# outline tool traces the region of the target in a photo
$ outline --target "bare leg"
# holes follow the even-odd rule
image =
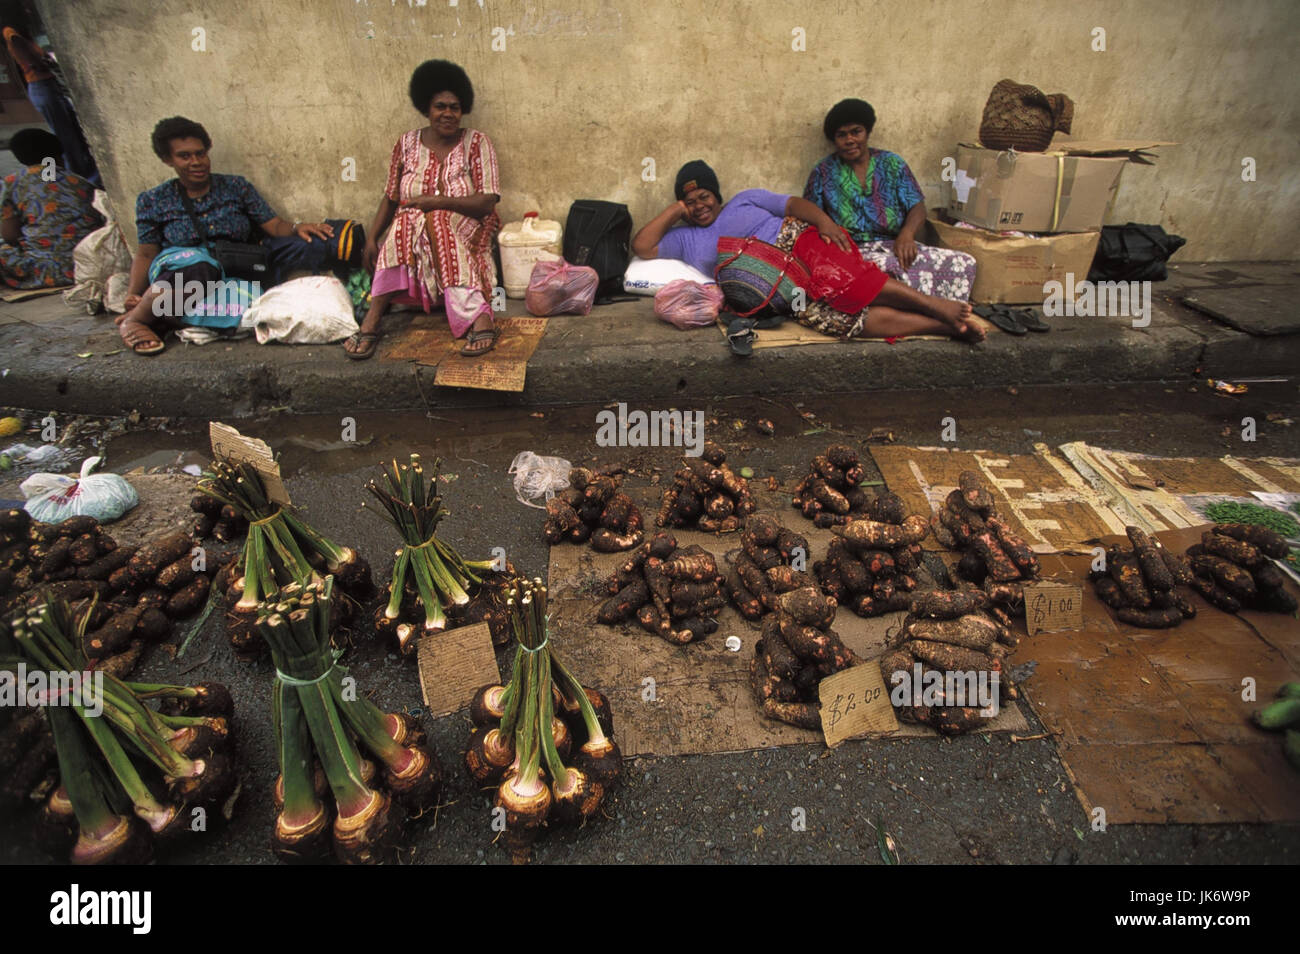
[[[959,338],[968,332],[966,320],[973,313],[970,303],[939,298],[919,292],[893,279],[888,279],[872,305],[879,305],[928,316],[944,323],[952,330],[945,332]]]
[[[390,304],[393,294],[390,293],[371,297],[371,303],[359,329],[361,334],[377,334],[380,328],[382,319]],[[366,349],[358,339],[348,339],[344,344],[344,349],[352,354]]]
[[[878,338],[900,337],[912,335],[942,335],[973,343],[983,340],[986,335],[983,329],[975,323],[966,323],[960,332],[944,321],[914,312],[873,304],[868,311],[868,316],[857,337]]]

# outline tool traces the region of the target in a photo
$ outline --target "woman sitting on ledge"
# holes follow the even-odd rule
[[[682,260],[707,274],[714,274],[719,237],[755,237],[791,254],[802,232],[815,227],[822,240],[846,251],[856,251],[847,234],[822,210],[804,198],[754,189],[740,192],[724,205],[716,173],[700,159],[685,164],[676,176],[675,193],[678,200],[642,228],[633,239],[632,250],[643,259],[663,257]],[[924,294],[880,273],[872,264],[862,261],[862,267],[878,273],[874,277],[879,290],[866,308],[854,316],[839,312],[822,302],[810,301],[797,321],[831,336],[881,338],[915,335],[943,335],[970,342],[982,340],[986,334],[978,324],[969,321],[971,305]]]

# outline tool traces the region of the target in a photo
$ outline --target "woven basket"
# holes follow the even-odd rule
[[[1047,149],[1055,131],[1070,133],[1073,115],[1073,102],[1063,94],[1046,95],[1035,87],[1004,79],[995,85],[985,106],[979,132],[980,142],[987,148],[1000,150],[1013,149],[1023,152],[1040,152]]]

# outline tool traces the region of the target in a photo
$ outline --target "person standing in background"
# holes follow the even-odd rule
[[[29,99],[58,138],[62,146],[64,163],[67,169],[98,187],[102,185],[96,164],[85,141],[72,105],[51,68],[52,62],[48,54],[33,41],[10,25],[3,28],[3,35],[8,52],[20,69]]]

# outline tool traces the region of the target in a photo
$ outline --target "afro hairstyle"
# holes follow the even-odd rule
[[[454,94],[459,100],[463,114],[471,114],[474,100],[474,92],[470,79],[460,66],[447,60],[429,60],[420,64],[414,71],[411,77],[409,91],[412,104],[421,115],[427,116],[432,100],[438,93],[446,91]]]
[[[47,130],[38,128],[24,128],[15,133],[10,140],[9,149],[21,164],[28,166],[39,165],[48,157],[54,157],[57,162],[63,153],[63,147],[57,136]]]
[[[876,115],[872,106],[862,99],[848,98],[837,103],[827,112],[823,125],[823,131],[826,139],[833,142],[837,131],[847,125],[861,124],[869,135],[872,131],[876,120]]]
[[[165,161],[171,158],[171,141],[176,139],[197,138],[202,142],[205,149],[210,149],[212,143],[209,135],[202,125],[187,118],[179,116],[174,116],[159,121],[152,132],[152,147],[155,153],[160,159]]]

